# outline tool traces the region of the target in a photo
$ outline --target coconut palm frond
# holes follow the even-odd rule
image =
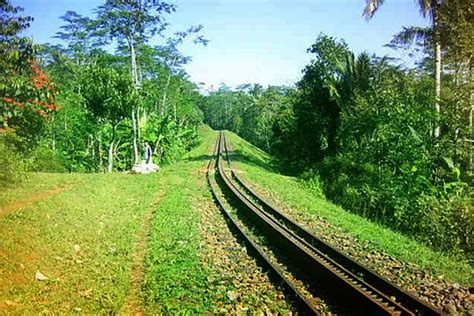
[[[385,46],[396,49],[401,48],[415,44],[413,43],[421,44],[424,46],[432,40],[433,33],[431,28],[427,27],[420,27],[413,26],[409,27],[403,27],[402,31],[394,35],[390,43]]]
[[[426,17],[429,13],[431,9],[431,2],[437,1],[435,0],[417,0],[420,13],[423,17]]]
[[[363,16],[368,20],[373,17],[373,16],[378,9],[384,2],[384,0],[366,0],[366,5],[363,12]]]

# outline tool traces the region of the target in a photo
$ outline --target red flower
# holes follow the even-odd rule
[[[25,105],[22,103],[18,102],[13,99],[8,97],[6,97],[2,98],[7,102],[11,104],[20,108],[25,108]]]

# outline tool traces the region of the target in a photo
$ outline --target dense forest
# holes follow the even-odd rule
[[[203,122],[215,129],[228,129],[275,156],[276,165],[285,173],[297,176],[317,194],[328,198],[349,210],[420,239],[433,247],[466,254],[472,258],[474,233],[473,170],[474,34],[474,10],[469,0],[420,1],[420,10],[432,23],[430,28],[407,27],[396,34],[388,45],[395,49],[420,52],[425,56],[411,69],[399,66],[396,60],[367,53],[354,54],[345,41],[321,33],[307,50],[313,59],[302,71],[302,79],[293,87],[262,86],[258,84],[243,84],[236,88],[222,87],[207,94],[200,93],[197,85],[189,80],[183,67],[191,58],[181,53],[180,47],[185,41],[207,45],[201,26],[192,26],[168,37],[166,17],[177,9],[166,2],[108,0],[96,9],[96,17],[86,17],[70,11],[64,13],[62,31],[55,35],[64,45],[38,45],[20,33],[29,27],[32,18],[22,15],[22,9],[1,0],[0,54],[2,61],[0,89],[0,104],[3,118],[0,129],[1,186],[9,185],[25,176],[25,171],[70,172],[107,172],[128,170],[141,160],[142,147],[145,142],[152,144],[156,163],[167,164],[176,161],[197,142],[196,129]],[[383,1],[369,1],[364,13],[369,20]],[[161,38],[161,45],[151,45],[151,38]]]
[[[109,1],[95,9],[98,15],[93,19],[68,10],[61,18],[65,23],[55,37],[62,40],[64,45],[39,45],[32,43],[30,39],[20,36],[20,32],[27,28],[33,18],[20,16],[22,9],[2,1],[1,53],[3,62],[1,92],[3,97],[1,101],[3,115],[1,143],[3,160],[2,183],[7,182],[19,174],[17,170],[46,171],[93,172],[120,170],[128,170],[132,164],[140,162],[143,142],[147,142],[153,145],[157,154],[155,160],[160,163],[169,163],[179,158],[195,141],[195,129],[202,121],[202,115],[196,104],[202,97],[197,91],[197,86],[188,80],[182,66],[191,59],[180,52],[180,45],[187,41],[205,45],[208,41],[201,35],[202,26],[193,26],[167,37],[163,35],[167,25],[165,16],[175,11],[175,6],[163,2]],[[151,46],[149,40],[158,36],[162,38],[161,45]]]

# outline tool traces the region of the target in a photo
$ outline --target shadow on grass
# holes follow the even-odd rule
[[[265,162],[260,159],[257,158],[249,155],[245,152],[241,150],[234,150],[233,152],[229,153],[229,157],[232,161],[246,164],[255,166],[261,168],[265,169],[267,171],[274,173],[278,172],[276,165],[273,161],[271,161]]]
[[[185,160],[189,161],[207,161],[209,160],[214,156],[210,155],[204,154],[206,155],[202,155],[189,157]]]

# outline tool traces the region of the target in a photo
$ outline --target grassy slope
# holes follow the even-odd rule
[[[47,191],[54,188],[61,187],[73,186],[80,182],[80,175],[66,175],[58,173],[52,174],[36,173],[32,173],[28,175],[27,181],[22,184],[20,187],[8,188],[0,191],[0,208],[1,208],[15,201],[23,200],[32,194]],[[43,181],[46,179],[47,177],[47,181]]]
[[[377,250],[382,250],[401,260],[414,263],[423,268],[431,269],[436,273],[443,274],[447,279],[464,284],[474,284],[474,274],[470,265],[459,259],[433,250],[405,236],[376,224],[343,209],[322,198],[317,197],[308,189],[304,187],[295,178],[281,175],[270,167],[270,157],[265,153],[232,133],[227,133],[230,137],[231,143],[238,155],[234,159],[235,166],[245,173],[241,176],[273,193],[284,205],[294,209],[307,211],[322,217],[334,226],[338,227],[356,237],[360,242],[367,241]]]
[[[207,274],[199,262],[197,245],[201,244],[196,228],[199,210],[191,196],[198,194],[210,196],[208,190],[203,190],[204,174],[199,172],[205,165],[215,140],[215,133],[206,128],[201,128],[202,143],[186,157],[184,161],[173,166],[162,169],[159,173],[147,175],[107,174],[31,174],[28,181],[20,187],[10,189],[0,195],[0,206],[6,206],[18,200],[24,200],[51,189],[69,184],[71,189],[41,199],[23,207],[0,215],[0,312],[27,314],[42,312],[64,313],[73,311],[87,313],[122,312],[126,314],[134,312],[122,307],[130,289],[135,250],[145,218],[151,218],[150,229],[147,240],[148,248],[143,275],[146,281],[140,297],[147,297],[147,310],[152,311],[203,311],[209,309],[215,294],[206,292],[204,280]],[[45,281],[37,281],[34,274],[39,271],[49,278]],[[80,245],[80,251],[76,252],[74,245]]]

